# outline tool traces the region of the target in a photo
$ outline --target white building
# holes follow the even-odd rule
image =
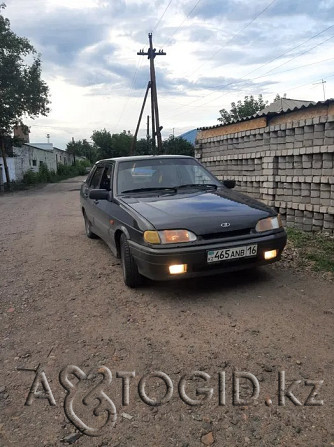
[[[21,181],[25,173],[29,170],[36,172],[38,172],[40,166],[43,162],[47,166],[49,170],[57,171],[57,166],[59,163],[69,165],[71,165],[73,161],[73,156],[58,148],[53,147],[53,143],[25,143],[20,147],[13,147],[13,157],[8,157],[6,158],[11,181]],[[6,182],[2,158],[0,156],[0,167],[1,165],[0,175],[2,171],[2,180],[0,177],[0,185]]]

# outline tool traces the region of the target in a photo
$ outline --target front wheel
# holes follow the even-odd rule
[[[121,264],[122,266],[124,283],[131,288],[135,288],[142,283],[142,276],[139,274],[137,266],[131,254],[129,245],[125,234],[121,234],[120,244]]]
[[[86,213],[84,213],[84,217],[85,227],[86,236],[91,239],[92,239],[96,238],[96,234],[91,231],[91,224],[87,216],[86,217]]]

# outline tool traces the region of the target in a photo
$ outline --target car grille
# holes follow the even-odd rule
[[[239,236],[243,236],[250,235],[252,231],[252,228],[247,228],[245,229],[235,230],[222,232],[205,234],[201,236],[203,240],[221,239],[230,238]]]

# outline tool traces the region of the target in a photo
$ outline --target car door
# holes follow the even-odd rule
[[[110,228],[110,221],[112,220],[113,212],[113,207],[114,203],[109,200],[96,200],[93,202],[95,207],[94,211],[95,221],[94,225],[98,231],[98,233],[103,239],[109,243],[110,236],[109,232]],[[112,197],[112,183],[113,167],[113,163],[107,163],[104,167],[100,180],[98,189],[104,189],[110,192],[110,197]]]
[[[85,200],[85,212],[89,220],[93,227],[95,227],[96,211],[96,206],[95,201],[89,198],[89,192],[93,189],[98,189],[100,184],[101,179],[105,166],[99,163],[95,168],[95,169],[91,176],[87,179],[86,183],[83,187],[82,193]]]

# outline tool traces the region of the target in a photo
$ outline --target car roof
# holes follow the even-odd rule
[[[111,158],[98,160],[96,163],[113,161],[113,162],[134,161],[142,160],[155,159],[171,159],[176,158],[174,159],[182,158],[193,159],[194,157],[183,155],[140,155],[142,156],[137,156],[117,157]]]

